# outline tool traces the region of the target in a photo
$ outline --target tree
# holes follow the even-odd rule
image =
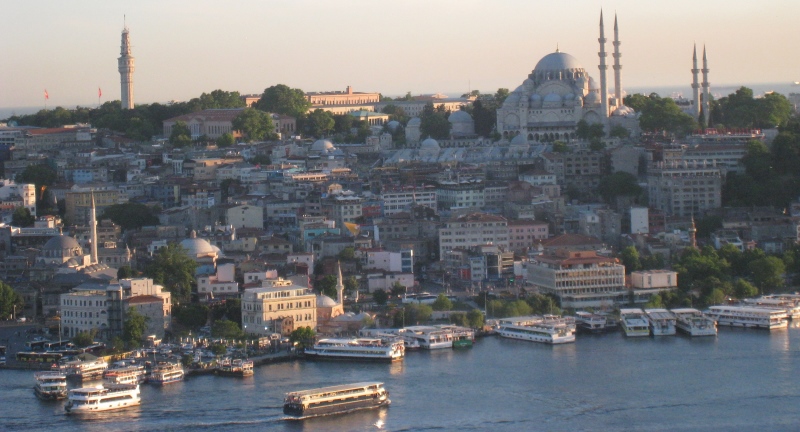
[[[252,108],[246,108],[238,115],[233,119],[232,124],[233,128],[242,132],[251,142],[265,140],[273,139],[275,135],[274,130],[274,125],[271,116],[266,112]]]
[[[72,342],[78,347],[85,347],[94,344],[94,335],[95,337],[94,331],[91,332],[80,332],[73,337]]]
[[[335,121],[333,115],[329,112],[321,109],[317,109],[307,115],[305,123],[305,132],[309,135],[318,138],[326,136],[335,129]]]
[[[391,295],[394,296],[398,296],[398,297],[402,296],[407,292],[407,288],[398,281],[396,281],[392,286],[391,291]]]
[[[379,305],[384,305],[387,303],[388,299],[388,295],[385,290],[381,289],[377,289],[377,290],[373,292],[373,300]]]
[[[397,121],[403,124],[407,123],[409,117],[403,108],[393,104],[387,104],[382,110],[383,113],[390,115],[389,120],[392,121]]]
[[[718,288],[714,288],[707,296],[705,296],[702,300],[705,305],[716,305],[724,303],[726,299],[725,292]]]
[[[29,165],[21,172],[15,176],[15,182],[18,184],[35,184],[37,192],[43,190],[43,187],[51,186],[57,181],[58,177],[56,171],[46,164],[39,164],[37,165]]]
[[[474,101],[472,107],[472,115],[475,126],[475,133],[480,136],[489,137],[496,126],[497,105],[493,104],[489,105],[487,102],[486,106],[483,101],[479,99]]]
[[[208,322],[209,312],[209,306],[197,304],[181,304],[174,307],[173,312],[173,316],[177,322],[184,326],[191,328],[198,328],[204,326]]]
[[[128,265],[123,265],[125,266],[120,267],[117,272],[117,278],[118,280],[127,279],[131,278],[135,276],[135,273],[132,268]]]
[[[314,285],[314,290],[319,294],[325,295],[332,298],[336,298],[338,294],[336,290],[337,280],[336,276],[330,275],[329,275],[317,280]]]
[[[589,123],[584,120],[580,120],[576,125],[576,136],[577,138],[589,141],[598,140],[604,137],[605,133],[604,131],[604,127],[602,123]]]
[[[445,139],[449,138],[451,125],[445,112],[435,110],[432,103],[426,104],[420,117],[420,130],[423,136],[428,136],[437,139]]]
[[[437,298],[432,305],[433,311],[448,311],[452,309],[453,305],[452,301],[443,293],[439,294]]]
[[[241,316],[241,300],[237,298],[228,298],[223,303],[215,305],[210,309],[212,318],[214,320],[229,320],[241,327],[242,323]]]
[[[188,300],[191,294],[192,285],[195,283],[195,271],[197,264],[193,259],[188,256],[184,248],[179,243],[170,243],[157,251],[152,262],[147,266],[144,273],[149,277],[153,279],[154,283],[161,284],[178,299],[183,300]]]
[[[240,339],[244,337],[244,333],[236,322],[226,319],[222,319],[214,322],[211,328],[211,333],[212,337],[228,339]]]
[[[351,261],[355,259],[355,251],[354,247],[348,246],[341,250],[338,255],[338,258],[343,261]]]
[[[613,138],[625,139],[630,137],[630,131],[624,127],[620,125],[616,125],[611,128],[611,129],[609,133],[609,136]]]
[[[1,281],[0,282],[0,319],[11,319],[13,315],[17,314],[22,311],[24,303],[23,297],[10,286]]]
[[[553,142],[553,152],[560,153],[569,153],[570,149],[566,142],[565,142],[558,140]]]
[[[210,351],[216,356],[222,356],[226,354],[227,354],[227,349],[226,345],[219,343],[215,343],[217,344],[212,344],[210,347]]]
[[[747,281],[743,279],[738,279],[734,284],[734,295],[739,299],[743,299],[758,296],[758,288]]]
[[[138,229],[144,226],[153,226],[161,224],[159,219],[152,208],[140,203],[129,202],[127,203],[111,205],[105,209],[102,215],[100,215],[99,220],[110,219],[126,231],[133,229]]]
[[[112,338],[111,343],[111,348],[113,352],[118,354],[124,352],[125,350],[125,342],[121,337],[117,336],[116,336]]]
[[[169,138],[169,142],[175,147],[182,148],[180,147],[185,147],[191,144],[191,132],[187,124],[183,121],[177,121],[172,127],[171,133]]]
[[[353,276],[349,276],[344,278],[343,285],[344,285],[344,289],[348,294],[352,295],[357,292],[359,287],[359,283],[357,279]]]
[[[638,197],[644,192],[640,185],[639,187],[637,177],[627,172],[621,171],[617,171],[610,175],[602,177],[598,186],[597,191],[606,203],[613,204],[618,196]]]
[[[127,312],[123,326],[123,340],[127,343],[129,347],[141,347],[143,344],[146,336],[147,324],[149,321],[149,317],[143,315],[134,308],[130,307]]]
[[[509,89],[505,88],[498,88],[497,92],[495,93],[494,97],[498,106],[502,106],[505,100],[509,95],[510,94]]]
[[[301,327],[296,329],[291,333],[289,338],[292,343],[296,345],[299,350],[303,350],[308,347],[313,346],[316,334],[312,328],[307,326],[305,327]]]
[[[478,329],[483,328],[485,321],[484,314],[480,310],[476,309],[471,309],[466,315],[469,327]]]
[[[630,95],[625,97],[624,102],[625,104],[640,113],[640,118],[639,123],[642,130],[649,131],[665,131],[680,136],[684,136],[699,127],[695,119],[691,116],[683,112],[673,99],[669,98],[661,98],[657,93],[652,93],[648,96],[638,95]]]
[[[218,147],[223,148],[230,147],[234,145],[235,143],[235,139],[231,133],[225,133],[218,138],[217,137],[216,143]]]
[[[757,259],[750,262],[749,267],[751,273],[753,277],[754,283],[760,290],[764,294],[769,293],[784,285],[784,280],[783,275],[785,272],[785,266],[782,260],[773,256],[769,256],[763,258]]]
[[[637,249],[633,246],[628,246],[620,251],[620,258],[622,262],[625,267],[626,274],[630,274],[631,272],[640,270],[642,266],[641,265],[639,254]]]
[[[428,321],[432,315],[433,310],[429,305],[421,304],[406,304],[400,311],[401,313],[396,314],[394,323],[395,327],[400,327],[408,325],[424,323]]]
[[[212,91],[209,93],[202,93],[200,97],[190,100],[190,103],[199,103],[200,107],[200,110],[211,109],[223,109],[240,108],[245,106],[245,102],[238,91],[229,92],[218,89]]]
[[[531,308],[531,312],[540,315],[551,314],[560,315],[560,310],[556,301],[554,298],[548,295],[538,294],[532,294],[527,300],[527,301]]]
[[[304,92],[299,89],[293,89],[283,84],[279,84],[265,89],[259,101],[255,104],[255,108],[266,112],[282,114],[298,118],[304,115],[312,105],[307,99]]]
[[[449,322],[452,324],[464,327],[468,327],[469,323],[465,312],[454,312],[449,315]]]
[[[19,227],[29,227],[34,225],[35,219],[27,208],[23,207],[17,207],[14,211],[12,215],[12,225]]]

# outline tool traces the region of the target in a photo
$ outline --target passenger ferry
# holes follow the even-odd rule
[[[150,374],[148,381],[157,384],[165,385],[166,384],[182,381],[184,378],[184,371],[180,364],[167,362],[159,362],[153,369]]]
[[[722,325],[736,327],[746,327],[772,329],[788,328],[788,318],[785,309],[773,309],[760,307],[719,305],[717,306],[712,306],[704,313],[717,321],[717,325]]]
[[[233,359],[235,360],[228,359],[224,359],[217,369],[217,374],[223,376],[243,377],[254,376],[254,362],[251,360]]]
[[[399,330],[398,334],[414,339],[417,341],[421,348],[429,350],[451,348],[453,347],[453,335],[450,330],[432,326],[410,326]]]
[[[109,364],[105,360],[97,359],[98,360],[84,361],[77,360],[65,363],[60,369],[70,378],[74,377],[83,380],[101,379]]]
[[[752,299],[746,299],[743,301],[747,306],[767,308],[782,309],[786,311],[788,319],[793,320],[800,319],[800,300],[793,295],[770,295]]]
[[[66,375],[62,373],[46,371],[47,372],[38,372],[33,375],[36,381],[34,387],[34,391],[37,397],[43,400],[53,400],[64,399],[67,395],[67,388]]]
[[[497,333],[501,336],[507,338],[525,340],[550,344],[557,344],[570,343],[575,341],[575,326],[570,324],[568,320],[551,317],[547,318],[539,316],[530,316],[526,317],[515,317],[505,318],[498,320]]]
[[[583,333],[596,334],[605,333],[607,329],[607,321],[605,316],[585,311],[577,311],[575,319],[578,331]]]
[[[650,331],[648,321],[646,320],[644,312],[638,308],[631,308],[629,309],[620,309],[620,324],[626,336],[632,337],[650,336]]]
[[[123,384],[116,385],[108,384],[106,386],[90,387],[74,389],[69,391],[68,400],[65,406],[66,413],[78,414],[99,412],[127,408],[140,405],[141,401],[140,394],[140,390],[138,385]]]
[[[323,415],[343,413],[361,409],[376,408],[383,406],[388,406],[391,402],[388,397],[388,393],[381,382],[364,382],[352,384],[342,385],[286,393],[283,409],[284,414],[294,419],[301,419]]]
[[[645,315],[648,322],[650,332],[653,336],[674,335],[676,334],[676,318],[674,314],[665,309],[645,309]]]
[[[330,338],[328,339],[322,339],[314,344],[312,348],[304,350],[304,357],[311,359],[346,360],[373,361],[381,361],[390,362],[402,360],[404,356],[405,347],[403,341],[396,339],[366,338],[349,339],[341,338]]]
[[[670,310],[676,317],[676,325],[677,329],[691,336],[713,336],[717,335],[717,326],[715,320],[705,315],[699,310],[691,308],[680,308]]]
[[[140,365],[136,366],[131,365],[119,368],[108,369],[104,372],[103,377],[104,381],[113,384],[139,384],[145,381],[146,372],[144,367]]]
[[[475,339],[475,334],[474,330],[470,328],[452,325],[437,325],[438,328],[451,332],[453,341],[453,348],[457,348],[472,347]]]

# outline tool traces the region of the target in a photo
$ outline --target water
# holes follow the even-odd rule
[[[0,371],[0,430],[80,430],[84,431],[155,430],[201,431],[256,430],[299,431],[417,431],[421,430],[462,431],[574,431],[634,430],[638,431],[713,430],[796,430],[800,421],[798,377],[800,370],[800,328],[772,332],[721,328],[718,338],[671,337],[628,339],[618,333],[600,336],[580,336],[575,344],[552,346],[492,337],[479,340],[472,349],[410,352],[403,362],[392,364],[297,362],[256,367],[255,377],[243,379],[203,376],[166,387],[142,386],[142,407],[83,418],[64,415],[63,402],[41,403],[32,394],[32,372]],[[283,420],[281,399],[286,391],[369,380],[384,381],[393,402],[391,407],[299,421]]]

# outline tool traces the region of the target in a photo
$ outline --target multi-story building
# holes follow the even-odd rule
[[[720,168],[699,165],[659,163],[649,169],[648,176],[649,206],[659,210],[670,216],[688,217],[694,215],[702,214],[704,211],[720,207],[722,182]]]
[[[262,229],[264,226],[264,209],[261,207],[250,205],[229,205],[225,207],[225,220],[227,224],[232,226],[235,228],[253,228]]]
[[[437,201],[438,208],[447,210],[458,209],[469,209],[467,208],[479,209],[485,206],[485,185],[483,181],[475,179],[469,180],[461,180],[455,181],[449,180],[438,182],[436,189]]]
[[[574,251],[560,250],[555,253],[538,256],[528,263],[528,281],[536,287],[540,293],[556,295],[560,300],[563,308],[597,307],[610,306],[623,301],[627,293],[625,287],[625,268],[616,259],[599,256],[593,251]]]
[[[345,91],[319,92],[309,92],[305,94],[306,98],[311,104],[311,111],[318,108],[325,109],[330,106],[373,104],[380,102],[380,93],[354,92],[352,86],[347,86]]]
[[[317,325],[316,304],[316,297],[308,288],[296,285],[292,281],[281,279],[275,280],[262,280],[262,287],[245,289],[241,299],[242,322],[244,332],[249,334],[266,335],[274,333],[289,334],[296,328],[309,327],[314,331]]]
[[[218,138],[224,134],[229,133],[238,138],[242,135],[237,131],[233,129],[232,123],[235,118],[243,112],[244,108],[235,108],[231,109],[209,109],[172,118],[163,121],[163,131],[165,137],[169,137],[175,124],[179,121],[184,122],[190,130],[192,139],[196,139],[204,135],[212,139]]]
[[[338,227],[344,228],[346,223],[354,223],[362,214],[362,204],[364,200],[362,197],[356,195],[349,191],[334,194],[325,199],[321,200],[322,212],[327,215],[330,219],[335,221]]]
[[[4,206],[9,205],[15,207],[23,207],[27,209],[33,217],[36,217],[36,195],[35,197],[36,188],[34,184],[17,184],[10,180],[0,179],[0,205]]]
[[[549,225],[547,222],[528,219],[522,219],[518,220],[508,220],[508,237],[509,249],[514,252],[521,253],[532,247],[535,241],[540,240],[546,240],[549,236]]]
[[[483,213],[471,213],[455,217],[444,223],[443,227],[439,229],[439,247],[440,257],[444,257],[447,251],[461,248],[466,249],[474,246],[491,244],[497,246],[504,251],[509,250],[509,235],[507,221],[505,217]]]
[[[428,186],[419,188],[412,186],[407,187],[392,189],[382,191],[381,196],[383,203],[383,212],[384,216],[390,216],[401,212],[408,211],[411,206],[418,205],[430,208],[435,210],[437,205],[437,191],[432,187]]]
[[[115,189],[110,190],[78,191],[73,191],[65,193],[65,204],[66,210],[65,217],[67,221],[72,224],[82,226],[89,226],[90,214],[93,194],[96,207],[96,214],[101,216],[107,207],[120,203],[121,197],[119,191]]]
[[[641,304],[646,303],[655,295],[663,291],[668,291],[677,289],[677,272],[669,270],[657,269],[659,270],[648,270],[631,272],[629,276],[630,285],[633,297],[628,299],[630,303]]]
[[[216,274],[198,276],[197,280],[198,294],[201,300],[214,299],[239,296],[239,284],[235,279],[235,266],[233,263],[217,264]]]
[[[63,335],[71,338],[82,332],[102,331],[108,328],[109,324],[107,314],[108,310],[107,293],[105,290],[91,290],[87,291],[76,291],[60,295],[60,306],[61,324]]]
[[[603,170],[603,165],[602,161],[604,156],[603,152],[595,152],[582,150],[572,153],[544,153],[541,157],[543,161],[545,170],[549,173],[554,174],[559,185],[573,186],[583,191],[590,191],[597,187]]]

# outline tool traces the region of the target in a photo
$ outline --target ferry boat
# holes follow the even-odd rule
[[[676,334],[676,318],[674,314],[665,309],[659,309],[645,309],[645,315],[648,322],[650,332],[653,336],[674,335]]]
[[[453,341],[453,348],[459,348],[472,347],[475,339],[475,334],[474,330],[470,328],[452,325],[437,325],[438,328],[451,332]]]
[[[311,359],[346,360],[373,361],[381,361],[390,362],[402,360],[404,356],[405,347],[403,341],[396,339],[366,338],[349,339],[341,338],[329,338],[327,339],[322,339],[315,343],[313,347],[304,351],[304,357]]]
[[[217,369],[217,374],[223,376],[243,377],[254,376],[254,362],[251,360],[233,359],[235,360],[228,359],[224,359]]]
[[[53,400],[64,399],[67,395],[67,388],[66,375],[58,372],[45,371],[47,372],[38,372],[33,375],[36,381],[34,387],[34,391],[37,397],[43,400]]]
[[[140,390],[138,385],[125,384],[107,384],[106,386],[90,387],[74,389],[69,391],[68,400],[65,406],[67,413],[75,414],[90,413],[121,409],[140,405],[141,401],[140,394]]]
[[[123,367],[111,369],[107,369],[103,374],[104,381],[113,384],[139,384],[145,382],[145,369],[142,365],[134,366],[132,365]]]
[[[620,309],[620,321],[621,327],[626,336],[631,337],[650,336],[650,329],[644,313],[640,308],[630,308],[628,309]]]
[[[97,360],[85,361],[76,360],[65,363],[61,368],[68,378],[75,378],[83,380],[101,379],[109,364],[105,360],[97,359]]]
[[[399,330],[399,334],[417,341],[421,348],[429,350],[451,348],[453,347],[453,335],[450,330],[432,326],[410,326]]]
[[[692,308],[680,308],[670,310],[676,317],[676,325],[677,329],[691,336],[713,336],[717,335],[717,326],[715,320],[705,315],[700,311]]]
[[[499,319],[496,332],[501,336],[507,338],[525,340],[550,344],[557,344],[570,343],[575,341],[575,326],[570,324],[567,320],[554,318],[545,319],[545,317],[535,316],[530,316],[526,317],[514,317]]]
[[[719,305],[717,306],[712,306],[704,313],[717,321],[717,325],[722,325],[735,327],[775,329],[788,328],[788,319],[786,311],[782,309],[774,309],[759,307],[727,305]]]
[[[583,333],[596,334],[605,333],[607,329],[607,321],[605,316],[585,311],[577,311],[575,319],[578,331]]]
[[[797,298],[793,295],[769,295],[756,298],[743,300],[746,306],[758,307],[765,308],[782,309],[786,311],[788,319],[793,320],[800,319],[800,298]]]
[[[153,383],[162,385],[182,381],[184,378],[184,371],[180,364],[167,362],[159,362],[153,369],[150,374],[148,381]]]
[[[360,383],[341,385],[286,393],[283,409],[284,414],[295,419],[301,419],[323,415],[343,413],[361,409],[376,408],[383,406],[388,406],[391,402],[388,397],[388,393],[381,382],[364,382]]]

